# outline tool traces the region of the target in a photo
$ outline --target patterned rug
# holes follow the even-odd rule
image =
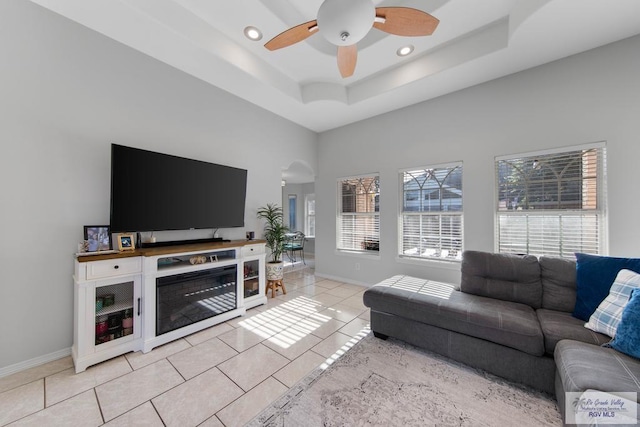
[[[504,426],[561,426],[562,422],[555,401],[552,397],[506,381],[485,372],[473,369],[435,354],[393,339],[382,341],[369,334],[344,355],[328,367],[317,369],[302,380],[287,393],[250,422],[249,426]]]

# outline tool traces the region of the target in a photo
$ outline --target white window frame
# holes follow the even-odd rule
[[[606,171],[606,142],[592,143],[547,150],[495,157],[494,166],[494,198],[494,237],[495,235],[494,246],[496,252],[511,253],[528,253],[538,256],[542,255],[563,257],[569,259],[574,259],[574,252],[584,252],[604,255],[608,254],[608,229]],[[596,180],[596,209],[534,209],[509,211],[499,210],[500,206],[499,194],[500,190],[498,167],[498,162],[507,160],[522,159],[534,159],[539,156],[568,153],[575,151],[588,150],[599,149]],[[594,221],[598,224],[592,228],[597,235],[597,248],[593,250],[587,250],[594,245],[587,245],[583,248],[571,248],[575,245],[565,245],[566,239],[563,239],[563,224],[567,221],[577,222]],[[501,244],[501,219],[518,218],[527,224],[522,230],[526,236],[522,244],[526,247],[510,250]],[[555,223],[557,220],[560,238],[556,251],[554,245],[545,243],[547,249],[540,251],[532,248],[531,237],[540,237],[539,233],[532,236],[534,224]]]
[[[353,254],[379,257],[380,231],[380,208],[375,212],[350,213],[345,215],[364,218],[369,217],[374,218],[374,224],[377,219],[378,234],[377,237],[378,250],[374,250],[354,247],[349,248],[342,246],[342,232],[341,234],[342,219],[345,214],[342,213],[342,190],[341,186],[344,181],[372,178],[378,180],[378,184],[380,184],[380,174],[376,172],[367,174],[339,178],[336,182],[337,196],[336,229],[336,249],[337,253],[346,254]],[[379,204],[379,198],[380,192],[378,191],[377,195]],[[380,185],[378,187],[380,190]]]
[[[453,169],[459,167],[463,172],[463,162],[461,161],[447,163],[401,169],[398,175],[399,186],[398,209],[398,240],[397,253],[398,259],[424,262],[429,261],[448,262],[454,265],[460,263],[462,258],[462,253],[464,249],[464,201],[462,201],[462,209],[459,211],[420,211],[416,212],[410,211],[404,211],[404,177],[405,173],[421,170],[446,169]],[[459,235],[460,243],[460,247],[451,257],[449,251],[441,251],[438,255],[425,253],[419,254],[411,254],[405,253],[404,242],[405,235],[404,224],[404,215],[409,215],[422,218],[427,217],[438,217],[441,225],[443,219],[449,217],[459,217],[460,225]],[[443,237],[441,229],[437,239],[442,241]],[[464,192],[461,197],[464,199]]]
[[[315,211],[314,207],[314,213],[312,214],[309,213],[309,201],[313,201],[315,205],[315,193],[310,193],[305,195],[305,233],[306,237],[313,238],[315,237],[315,217],[316,219]],[[311,219],[312,217],[314,220],[314,233],[311,233],[310,227]]]

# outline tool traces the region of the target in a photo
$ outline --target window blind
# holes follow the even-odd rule
[[[462,167],[461,162],[449,166],[409,170],[401,173],[403,199],[400,220],[400,231],[401,241],[399,247],[399,256],[406,257],[434,259],[461,260],[463,243]]]
[[[496,248],[498,252],[556,256],[573,259],[575,251],[596,254],[603,253],[605,245],[604,232],[605,228],[605,160],[606,152],[604,146],[598,146],[548,154],[534,154],[513,158],[496,160],[497,200]]]
[[[306,214],[305,233],[307,237],[315,237],[315,194],[308,194],[305,199],[306,203],[305,204]]]
[[[338,182],[338,192],[339,196],[337,226],[337,249],[342,250],[369,253],[379,252],[380,227],[379,208],[379,175],[372,175],[363,177],[343,179]]]

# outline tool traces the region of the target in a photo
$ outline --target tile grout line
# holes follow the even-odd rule
[[[158,410],[158,409],[152,401],[151,399],[147,401],[151,404],[151,405],[158,417],[164,426],[166,426],[166,424],[164,420]],[[141,404],[140,406],[142,406]]]
[[[169,360],[169,356],[165,357],[165,359],[178,374],[179,375],[180,375],[184,382],[171,388],[170,390],[183,384],[187,382],[188,381],[176,366]],[[178,354],[182,352],[183,351],[179,352],[174,354]],[[163,393],[162,394],[166,393],[166,391]]]
[[[128,357],[126,357],[127,355],[128,354],[133,352],[128,352],[123,355],[128,364],[131,369],[131,372],[135,372],[135,370]]]
[[[104,424],[106,423],[104,414],[101,406],[100,401],[98,397],[96,388],[94,386],[93,391],[94,395],[97,403],[101,418],[102,418],[102,423]]]
[[[74,368],[73,364],[71,367],[63,368],[57,371],[52,372],[47,375],[44,375],[23,383],[19,383],[19,385],[10,388],[0,392],[0,395],[23,386],[34,383],[38,381],[43,380],[47,377],[52,376],[69,369]],[[10,376],[15,375],[26,372],[30,369],[35,369],[46,364],[27,369],[24,371],[20,371],[8,376],[0,378],[0,381],[5,378],[9,378]],[[53,363],[64,358],[62,358],[52,361]],[[70,357],[69,355],[65,357]],[[47,362],[50,363],[52,362]]]
[[[237,401],[256,388],[264,383],[271,378],[278,382],[280,384],[284,386],[287,390],[281,394],[275,399],[271,403],[275,402],[279,397],[283,395],[289,391],[289,387],[288,387],[277,379],[270,375],[262,381],[251,388],[245,392],[243,388],[227,376],[228,378],[242,390],[243,390],[243,394],[226,405],[216,412],[212,417],[215,416],[222,424],[226,426],[222,420],[216,415],[218,414],[228,407],[232,405]]]
[[[289,387],[281,381],[273,376],[273,374],[267,378],[272,378],[277,381],[284,386],[287,390],[276,398],[274,401],[286,393],[290,390],[290,387]],[[280,370],[276,371],[276,373],[283,369],[290,364],[290,363],[281,368]]]
[[[133,369],[129,372],[124,373],[121,375],[82,391],[67,397],[49,406],[46,405],[46,379],[53,376],[70,369],[75,369],[72,367],[37,380],[38,381],[43,380],[43,391],[44,395],[43,399],[44,405],[43,409],[35,412],[31,415],[56,406],[76,397],[93,389],[94,390],[98,387],[105,384],[118,379],[128,374],[135,372]],[[109,360],[113,360],[119,357],[125,357],[122,355]],[[37,381],[33,381],[27,384],[31,384]],[[87,371],[84,371],[79,374],[81,374]],[[74,373],[74,375],[80,375],[75,373]],[[97,392],[96,397],[97,399]],[[99,405],[99,399],[98,402]]]
[[[182,382],[162,392],[151,397],[145,401],[131,409],[120,414],[119,414],[107,422],[110,422],[131,411],[141,406],[145,403],[149,402],[149,403],[153,404],[152,400],[177,387],[185,383],[184,378]],[[183,378],[179,371],[168,361],[166,357],[148,365],[146,365],[140,368],[141,369],[145,368],[156,363],[166,360],[177,373]],[[122,376],[114,379],[107,382],[107,383],[115,380],[116,379],[122,378]],[[127,374],[138,372],[135,370]],[[94,391],[95,389],[98,387],[94,387]]]
[[[46,377],[44,378],[43,379],[43,409],[46,409],[47,407],[47,396],[46,392],[47,388],[47,377]]]

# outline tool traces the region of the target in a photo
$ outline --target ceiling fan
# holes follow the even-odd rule
[[[265,44],[266,48],[271,51],[287,47],[304,40],[317,32],[321,33],[328,41],[338,47],[337,56],[338,67],[343,79],[354,74],[357,58],[357,48],[356,43],[366,36],[372,27],[390,34],[405,36],[426,36],[432,34],[439,23],[438,19],[427,13],[417,9],[402,7],[374,7],[372,0],[325,0],[320,6],[316,20],[310,21],[291,28],[279,34]]]

